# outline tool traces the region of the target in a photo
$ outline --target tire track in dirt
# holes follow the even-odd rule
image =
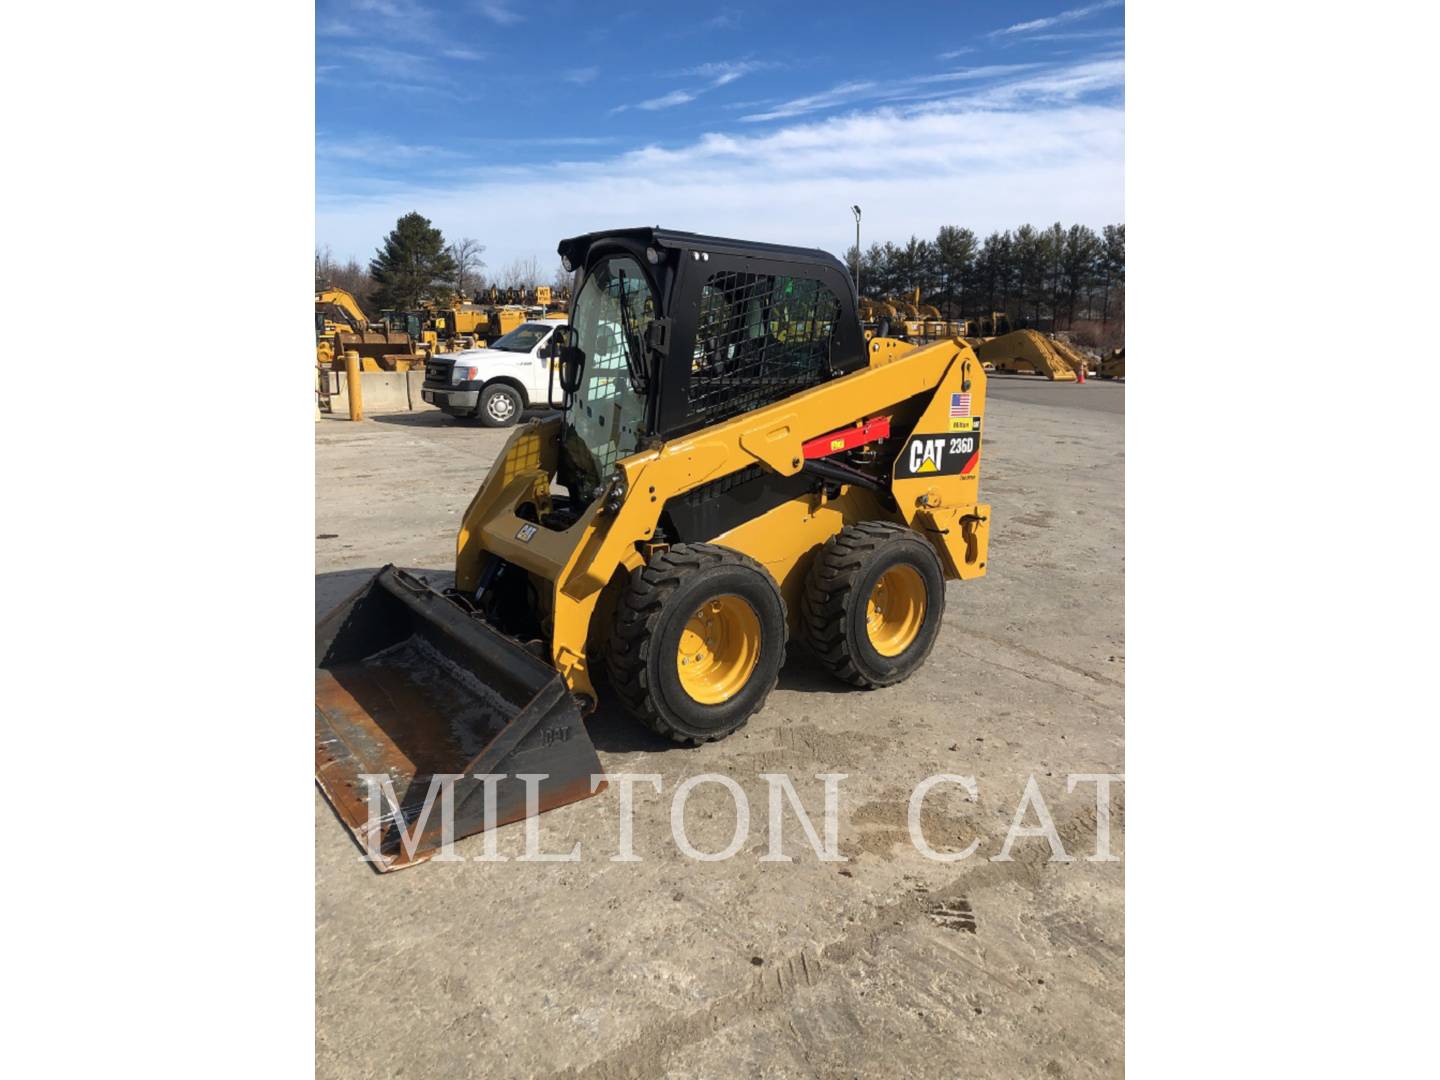
[[[844,977],[843,966],[855,958],[881,953],[884,939],[909,932],[923,922],[981,937],[984,928],[972,897],[1011,882],[1035,889],[1049,862],[1049,847],[1036,841],[1016,848],[1012,862],[979,862],[946,885],[934,890],[920,884],[884,905],[826,945],[813,940],[796,953],[764,966],[739,990],[721,998],[705,1009],[667,1016],[593,1062],[548,1074],[547,1080],[640,1080],[667,1075],[666,1063],[672,1056],[740,1021],[762,1017],[780,1008],[790,1008],[829,979]],[[1083,838],[1094,833],[1094,811],[1056,821],[1057,830],[1067,851],[1083,850]],[[1013,989],[1015,982],[974,960],[965,961],[979,975]],[[1002,838],[1005,830],[997,827],[981,834],[982,846],[988,849]],[[1112,805],[1112,830],[1123,831],[1123,800]],[[1070,929],[1069,937],[1078,936],[1078,929]]]

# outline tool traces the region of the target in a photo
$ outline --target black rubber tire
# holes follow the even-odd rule
[[[776,683],[786,652],[787,622],[783,598],[773,578],[758,562],[736,551],[711,544],[679,544],[653,557],[647,565],[633,572],[619,601],[609,643],[607,663],[611,684],[628,710],[655,732],[682,743],[694,744],[720,739],[743,726],[764,703]],[[746,600],[759,618],[761,641],[757,663],[747,682],[730,700],[717,704],[698,703],[683,690],[675,664],[680,637],[690,615],[707,597],[734,594]]]
[[[524,408],[523,396],[512,386],[499,382],[486,385],[479,396],[476,418],[485,426],[495,428],[512,426],[517,422]],[[491,412],[492,402],[507,397],[512,404],[508,415],[500,417],[493,416]]]
[[[807,577],[802,603],[802,623],[805,639],[818,658],[837,678],[861,688],[876,688],[900,683],[921,666],[934,647],[943,617],[945,598],[944,576],[940,561],[932,547],[915,531],[891,522],[871,521],[847,526],[819,550]],[[865,624],[867,601],[880,574],[901,562],[910,565],[920,574],[926,593],[925,616],[913,642],[897,656],[883,656],[871,645]]]

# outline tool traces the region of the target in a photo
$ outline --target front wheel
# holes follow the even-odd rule
[[[630,711],[654,731],[680,742],[695,743],[719,739],[741,727],[765,703],[784,660],[787,629],[783,599],[771,575],[753,559],[732,550],[709,544],[680,544],[656,556],[632,575],[619,602],[608,650],[608,666],[612,684]]]
[[[502,427],[514,425],[524,407],[518,392],[514,388],[502,383],[493,383],[483,389],[479,399],[477,416],[484,425],[490,427]]]

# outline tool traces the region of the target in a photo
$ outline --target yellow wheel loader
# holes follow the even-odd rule
[[[469,505],[458,533],[453,585],[440,586],[388,565],[316,626],[317,781],[380,871],[420,862],[444,843],[445,803],[457,838],[599,793],[605,779],[582,718],[605,696],[669,739],[692,746],[731,735],[761,708],[775,683],[790,641],[802,640],[837,679],[864,689],[897,684],[921,667],[941,630],[948,580],[972,580],[985,574],[990,511],[978,494],[987,377],[971,346],[956,338],[924,346],[862,335],[852,284],[844,265],[828,253],[647,228],[581,235],[558,245],[563,263],[580,274],[569,326],[551,355],[552,397],[560,413],[516,428]]]

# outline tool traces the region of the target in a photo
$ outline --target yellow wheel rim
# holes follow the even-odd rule
[[[896,656],[910,646],[919,634],[926,612],[926,593],[924,581],[916,568],[902,564],[885,571],[877,581],[867,602],[866,629],[870,643],[881,656]]]
[[[732,698],[748,681],[758,662],[762,645],[759,617],[750,604],[739,596],[726,594],[708,600],[692,614],[681,635],[676,660],[681,685],[691,698],[702,704],[720,704]]]

